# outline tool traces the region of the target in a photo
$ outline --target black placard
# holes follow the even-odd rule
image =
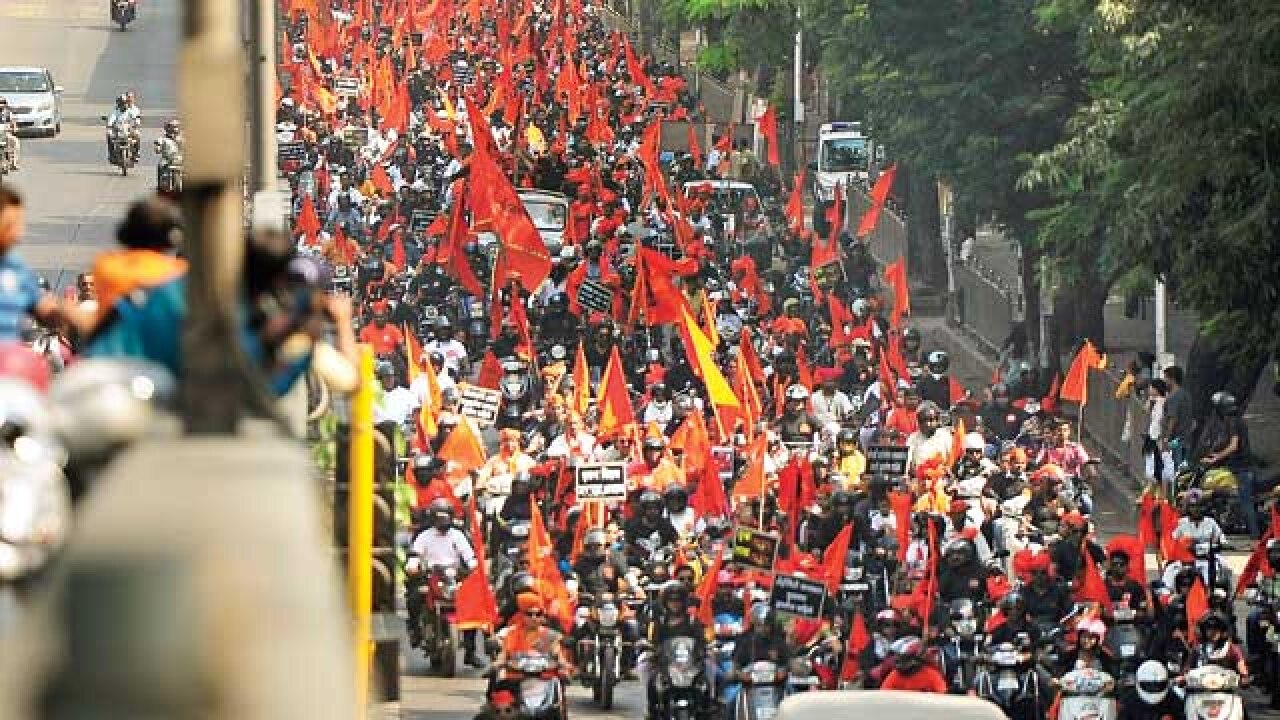
[[[290,161],[302,161],[305,157],[306,152],[305,145],[302,141],[294,141],[292,142],[282,142],[278,144],[278,157],[281,162]]]
[[[873,446],[868,449],[867,458],[866,473],[870,475],[895,476],[905,475],[908,466],[909,452],[907,446]]]
[[[734,528],[734,538],[732,559],[736,563],[748,566],[769,572],[773,569],[779,545],[779,540],[778,536],[748,527],[739,526]]]
[[[613,300],[613,290],[602,283],[592,280],[586,280],[579,287],[577,295],[578,304],[587,309],[605,313],[611,312]]]
[[[585,463],[575,466],[575,495],[579,503],[588,500],[610,500],[625,499],[627,495],[626,467],[624,463]]]
[[[810,619],[820,619],[827,591],[823,582],[799,576],[779,574],[775,576],[770,598],[770,604],[777,613]]]

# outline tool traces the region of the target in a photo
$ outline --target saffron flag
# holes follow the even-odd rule
[[[911,311],[905,258],[900,256],[897,260],[885,266],[883,273],[884,279],[893,288],[893,307],[891,311],[890,327],[898,327],[903,316],[909,316]]]
[[[778,143],[776,109],[770,104],[767,109],[757,119],[757,126],[761,135],[766,141],[768,145],[767,152],[767,159],[770,165],[776,168],[780,166],[780,159]]]
[[[584,341],[580,340],[575,356],[574,365],[572,371],[573,385],[573,396],[572,409],[580,415],[585,414],[590,404],[590,383],[589,366],[585,354]]]
[[[870,194],[871,205],[860,220],[856,235],[859,238],[865,237],[875,231],[883,208],[891,191],[896,175],[897,165],[893,164],[876,181]]]
[[[598,402],[600,413],[597,436],[601,438],[611,437],[626,426],[635,423],[634,413],[618,346],[614,345],[600,383]]]
[[[1105,356],[1098,353],[1091,341],[1087,340],[1077,353],[1061,386],[1059,396],[1062,400],[1076,403],[1082,406],[1087,404],[1087,393],[1088,371],[1092,369],[1102,369],[1107,365]]]

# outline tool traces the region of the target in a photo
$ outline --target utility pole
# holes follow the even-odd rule
[[[801,134],[800,129],[805,121],[805,111],[802,92],[803,88],[803,31],[801,25],[801,16],[800,9],[797,5],[796,14],[796,31],[794,39],[793,88],[794,92],[793,101],[793,113],[794,121],[797,127],[797,136]]]
[[[189,434],[234,434],[241,418],[246,380],[237,365],[238,339],[236,313],[244,249],[240,183],[244,170],[245,64],[239,33],[239,3],[216,0],[186,0],[182,42],[178,62],[178,104],[187,139],[185,153],[184,209],[188,226],[185,241],[190,267],[187,277],[187,317],[182,336],[181,397],[185,426]]]
[[[1175,359],[1168,349],[1167,334],[1167,288],[1163,279],[1157,278],[1154,293],[1154,320],[1156,368],[1157,373],[1170,366],[1175,364]]]
[[[250,108],[251,190],[254,196],[252,224],[255,229],[283,230],[288,200],[278,189],[277,150],[275,131],[275,109],[277,27],[276,23],[277,3],[272,0],[248,0],[250,9],[250,34],[252,103]]]

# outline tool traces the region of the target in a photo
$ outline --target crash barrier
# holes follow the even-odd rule
[[[1150,416],[1145,403],[1132,397],[1123,400],[1115,398],[1115,393],[1122,380],[1122,372],[1111,363],[1106,369],[1088,373],[1088,404],[1083,408],[1085,444],[1091,451],[1104,453],[1111,465],[1130,477],[1141,481],[1144,473],[1143,444],[1142,436],[1149,424]],[[1127,415],[1129,431],[1125,432]]]
[[[882,265],[893,262],[900,257],[907,257],[908,251],[907,221],[895,208],[885,207],[882,211],[877,226],[867,238],[867,243],[873,257]],[[870,206],[870,200],[865,188],[855,187],[846,191],[846,227],[851,234],[856,232],[862,217]]]
[[[691,126],[704,158],[711,149],[714,138],[725,133],[730,129],[728,124],[716,122],[663,121],[661,130],[660,147],[661,151],[684,152],[689,150],[688,131]],[[747,123],[733,125],[734,145],[744,141],[750,147],[754,137],[754,123]]]
[[[951,306],[950,319],[967,332],[990,352],[999,354],[1015,322],[1021,319],[1022,299],[1016,291],[1005,286],[973,265],[958,263],[953,268],[956,290]]]
[[[685,69],[685,64],[693,62],[697,58],[681,58],[677,50],[666,43],[658,40],[652,40],[651,45],[652,55],[657,60],[682,69],[691,90],[696,90],[697,101],[703,108],[705,117],[710,121],[724,123],[740,119],[735,101],[737,94],[729,85],[694,68]],[[601,7],[601,19],[607,29],[628,34],[634,40],[637,35],[636,29],[626,16],[611,7]],[[636,48],[637,54],[642,54],[642,48]]]

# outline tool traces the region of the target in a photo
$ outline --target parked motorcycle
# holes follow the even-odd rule
[[[1184,686],[1186,693],[1184,716],[1187,720],[1242,720],[1244,713],[1243,702],[1239,695],[1239,675],[1235,672],[1213,664],[1190,670],[1184,677]]]
[[[128,25],[136,19],[137,0],[112,0],[111,5],[111,21],[119,26],[120,31],[127,31]]]
[[[621,659],[622,643],[619,624],[620,620],[620,610],[616,597],[611,593],[603,593],[597,598],[584,593],[579,596],[579,613],[586,613],[585,622],[589,623],[592,632],[578,642],[577,661],[583,686],[591,688],[593,701],[603,710],[609,710],[613,707],[614,691],[622,672]]]
[[[1117,708],[1114,695],[1115,681],[1108,673],[1083,667],[1069,672],[1059,680],[1061,699],[1059,706],[1058,720],[1115,720]]]

